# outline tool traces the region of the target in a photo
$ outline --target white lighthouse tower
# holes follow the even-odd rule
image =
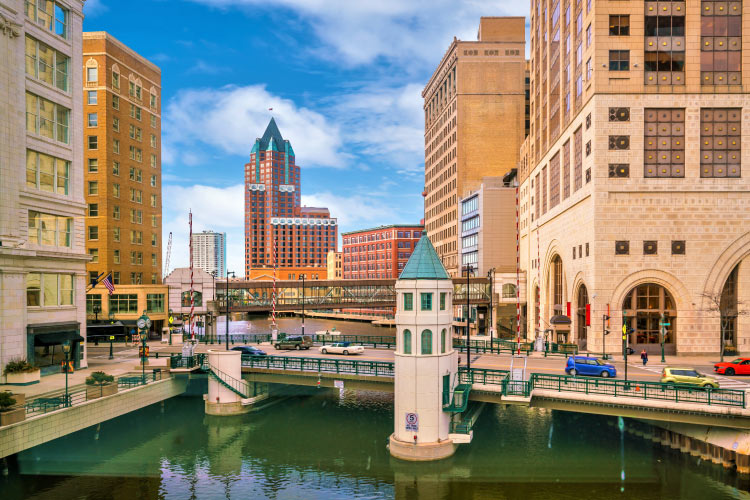
[[[395,381],[394,432],[390,438],[389,448],[392,456],[400,459],[418,461],[437,460],[451,456],[455,451],[456,445],[449,437],[451,414],[443,411],[444,400],[449,403],[453,387],[457,384],[457,354],[452,347],[452,302],[453,284],[428,237],[424,232],[395,285],[397,296],[397,311],[396,315],[397,335],[395,358]]]

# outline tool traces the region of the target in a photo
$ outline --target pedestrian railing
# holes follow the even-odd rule
[[[394,362],[388,362],[323,358],[292,357],[282,356],[258,356],[242,355],[242,367],[300,371],[334,373],[344,373],[357,375],[394,377]]]
[[[170,354],[170,368],[182,368],[189,369],[193,368],[208,369],[206,354],[201,353],[190,356],[183,356],[180,354]]]
[[[509,373],[507,370],[488,369],[480,368],[471,368],[470,373],[464,365],[459,368],[459,383],[474,383],[486,385],[501,385],[503,380],[508,377]]]
[[[251,392],[250,385],[244,380],[235,378],[219,370],[215,367],[209,365],[209,373],[223,385],[239,396],[246,399],[251,397]]]
[[[575,392],[587,394],[595,394],[619,397],[630,397],[648,400],[657,400],[703,404],[718,406],[746,407],[745,390],[703,388],[695,386],[684,386],[654,382],[613,380],[533,373],[530,379],[532,389],[544,389],[562,392]]]

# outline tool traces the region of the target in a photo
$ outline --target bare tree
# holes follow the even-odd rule
[[[725,290],[719,293],[703,293],[702,297],[707,304],[703,311],[709,313],[718,314],[720,318],[720,361],[724,361],[725,341],[725,335],[732,321],[740,317],[750,314],[750,310],[746,309],[744,301],[734,300],[734,295]]]

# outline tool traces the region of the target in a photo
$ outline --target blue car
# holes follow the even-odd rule
[[[576,356],[568,358],[565,371],[568,375],[583,375],[600,376],[604,378],[612,377],[616,377],[616,369],[613,365],[606,363],[599,359],[594,357]]]
[[[240,351],[243,355],[256,356],[266,356],[267,354],[266,352],[253,346],[236,346],[231,348],[231,350],[236,351]]]

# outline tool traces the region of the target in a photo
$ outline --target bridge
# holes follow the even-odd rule
[[[396,304],[395,279],[364,279],[362,280],[306,280],[303,285],[302,280],[277,280],[275,284],[276,294],[276,310],[281,312],[301,310],[303,306],[308,309],[374,308],[379,307],[395,308]],[[274,281],[256,281],[230,280],[228,285],[229,307],[232,312],[259,312],[271,310]],[[490,280],[484,276],[469,279],[469,303],[476,305],[490,304]],[[214,312],[226,311],[227,306],[227,280],[216,280],[217,299],[214,303]],[[466,278],[453,278],[453,304],[458,305],[465,304],[467,291]]]

